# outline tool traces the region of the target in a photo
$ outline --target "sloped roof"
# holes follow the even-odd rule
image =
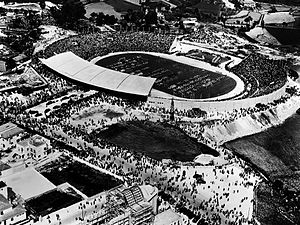
[[[293,15],[289,14],[289,12],[276,12],[274,13],[266,14],[264,17],[264,23],[267,24],[275,24],[290,23],[295,21],[295,17],[294,19]]]
[[[93,86],[119,92],[137,95],[148,96],[156,79],[154,78],[132,75],[108,69],[94,64],[79,57],[71,52],[63,52],[65,53],[58,54],[47,59],[41,59],[42,63],[62,75],[72,80]]]

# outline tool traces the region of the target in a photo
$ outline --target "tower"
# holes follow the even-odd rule
[[[170,114],[170,120],[173,121],[175,120],[174,113],[174,101],[173,97],[171,101]]]

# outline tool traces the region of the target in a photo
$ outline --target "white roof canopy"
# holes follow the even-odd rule
[[[75,81],[80,82],[97,87],[119,92],[131,94],[144,96],[148,96],[156,79],[154,78],[132,75],[116,71],[99,66],[96,65],[79,57],[71,52],[63,52],[65,53],[58,54],[47,59],[41,59],[42,63],[62,75],[66,77]]]
[[[295,22],[295,17],[294,19],[293,15],[289,14],[289,12],[277,12],[273,13],[267,14],[264,16],[264,23],[267,24],[274,24],[279,23],[277,24],[287,23],[291,23]]]

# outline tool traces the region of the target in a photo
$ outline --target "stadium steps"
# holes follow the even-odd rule
[[[127,189],[123,191],[123,193],[127,202],[129,206],[133,206],[135,203],[135,201],[133,193],[128,189]]]
[[[131,190],[134,196],[136,204],[137,203],[144,201],[144,199],[141,191],[139,187],[137,186],[135,186],[131,188]]]

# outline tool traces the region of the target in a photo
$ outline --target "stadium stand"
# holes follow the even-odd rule
[[[83,59],[71,52],[66,52],[64,53],[58,54],[47,59],[40,59],[43,64],[60,74],[72,80],[82,83],[90,85],[96,87],[110,90],[125,93],[144,96],[148,96],[156,79],[154,78],[132,75],[108,69],[96,65]]]

